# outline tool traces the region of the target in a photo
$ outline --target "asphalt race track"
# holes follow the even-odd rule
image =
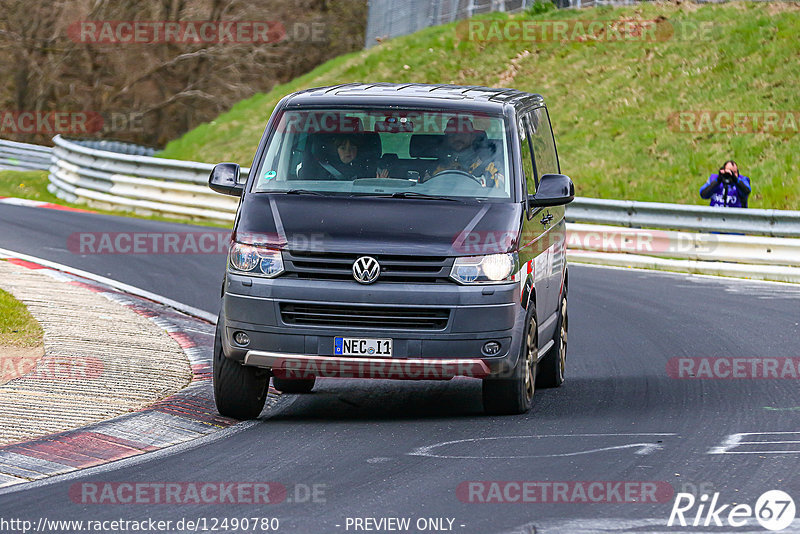
[[[225,230],[199,226],[191,226],[125,217],[8,205],[0,205],[0,248],[32,255],[113,279],[172,298],[179,302],[218,314],[219,308],[219,292],[226,262],[225,254],[152,255],[146,254],[76,254],[68,244],[69,236],[77,237],[81,233],[109,232],[126,232],[132,234],[186,232],[217,232]],[[100,250],[99,241],[95,249]]]
[[[411,532],[449,531],[468,533],[515,532],[764,532],[756,522],[742,528],[667,527],[675,493],[720,494],[718,502],[755,504],[761,494],[774,488],[800,498],[800,396],[797,379],[672,379],[667,364],[671,358],[736,357],[755,359],[800,357],[800,287],[592,267],[570,266],[570,329],[567,381],[561,389],[537,391],[533,410],[525,416],[487,417],[481,413],[479,381],[415,382],[321,380],[311,395],[287,397],[282,409],[246,429],[197,446],[161,453],[118,467],[113,464],[89,474],[0,494],[0,514],[3,518],[85,520],[182,520],[263,517],[280,519],[278,532],[319,533],[357,532],[355,518],[411,518]],[[108,216],[2,205],[0,209],[0,246],[100,274],[216,314],[225,255],[77,255],[66,249],[67,236],[75,232],[165,232],[185,230],[181,225]],[[276,482],[288,488],[285,501],[273,504],[90,504],[74,497],[75,485],[86,482],[166,483],[177,482]],[[571,493],[570,502],[476,503],[459,484],[466,481],[651,482],[670,491],[655,502],[583,502]],[[799,520],[783,532],[800,532]],[[696,507],[685,515],[689,523],[695,519]],[[442,517],[443,523],[423,521]]]

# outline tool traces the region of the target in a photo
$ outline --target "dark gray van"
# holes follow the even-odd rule
[[[535,387],[558,387],[564,380],[567,337],[567,275],[564,206],[574,198],[573,182],[561,173],[549,117],[542,96],[513,90],[444,85],[356,83],[301,91],[281,99],[268,122],[246,181],[241,182],[237,164],[221,163],[214,168],[208,183],[214,191],[241,197],[233,231],[215,340],[213,377],[216,404],[220,414],[240,419],[256,418],[263,408],[270,379],[277,390],[292,393],[310,392],[319,377],[439,380],[462,376],[483,379],[482,396],[486,413],[515,414],[529,411]]]

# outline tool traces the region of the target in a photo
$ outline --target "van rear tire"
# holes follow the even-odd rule
[[[567,297],[566,290],[561,298],[559,309],[559,313],[556,330],[553,337],[553,346],[548,353],[539,363],[540,367],[536,386],[542,388],[553,388],[560,387],[563,383],[565,379],[565,374],[567,350],[568,326]]]

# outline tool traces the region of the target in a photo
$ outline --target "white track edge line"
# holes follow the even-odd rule
[[[734,282],[769,285],[778,285],[796,289],[800,287],[797,283],[786,282],[771,280],[763,280],[699,273],[695,273],[644,268],[640,267],[634,267],[598,264],[594,263],[584,263],[573,259],[567,262],[567,265],[613,270],[635,271],[657,275],[669,275],[679,277],[693,277],[705,279],[718,282]]]
[[[101,283],[127,293],[159,303],[191,316],[201,319],[211,324],[216,324],[217,317],[210,313],[195,307],[190,306],[158,294],[99,275],[33,256],[1,248],[0,255],[11,257],[39,264],[43,266]]]
[[[41,487],[74,479],[133,466],[176,454],[229,437],[254,426],[259,423],[259,420],[249,420],[240,422],[221,430],[210,433],[200,437],[187,440],[178,444],[153,451],[145,451],[135,456],[113,461],[87,468],[77,468],[71,472],[46,477],[31,481],[11,485],[0,489],[0,495],[4,495]]]
[[[58,483],[94,474],[125,468],[156,459],[166,457],[229,437],[254,426],[260,422],[257,420],[242,421],[224,429],[168,447],[153,451],[146,451],[135,456],[113,461],[87,468],[79,468],[70,472],[0,488],[0,496]],[[98,275],[33,256],[0,248],[0,256],[17,258],[105,284],[130,294],[148,299],[212,323],[216,323],[216,317],[209,313],[148,291]]]

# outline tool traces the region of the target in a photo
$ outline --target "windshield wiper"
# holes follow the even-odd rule
[[[390,197],[393,198],[414,198],[418,199],[441,200],[452,201],[459,202],[459,200],[452,198],[448,197],[431,195],[410,191],[400,191],[391,194]]]
[[[285,194],[295,194],[299,195],[304,194],[308,194],[320,196],[325,196],[321,193],[316,191],[314,191],[303,189],[291,189],[286,191],[285,190]]]

